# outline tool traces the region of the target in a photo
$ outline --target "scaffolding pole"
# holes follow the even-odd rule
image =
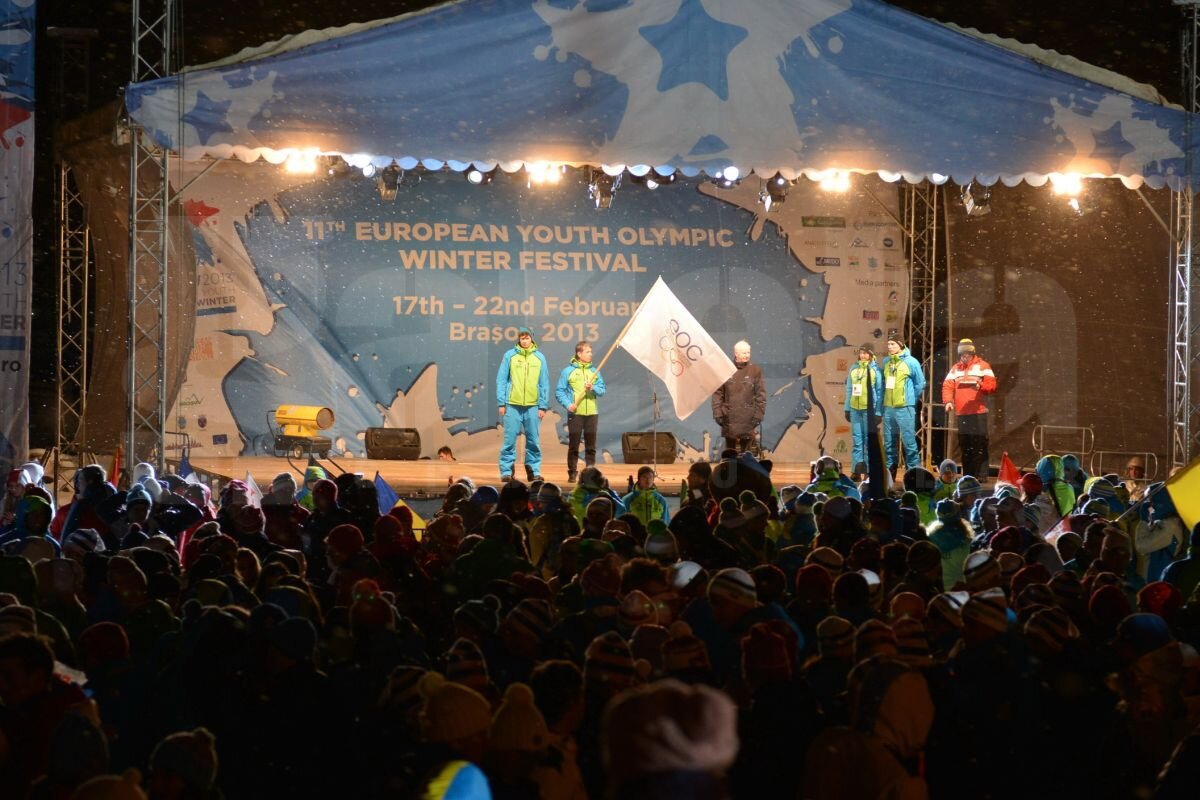
[[[166,418],[166,364],[170,186],[168,177],[169,151],[155,143],[139,126],[130,121],[128,296],[129,307],[128,414],[126,465],[148,460],[161,470],[164,465],[163,435]],[[132,83],[162,78],[172,73],[176,15],[174,0],[134,0],[132,8]]]
[[[1171,358],[1169,372],[1171,383],[1170,416],[1171,434],[1170,451],[1172,468],[1186,465],[1200,450],[1197,446],[1197,436],[1200,432],[1200,406],[1194,401],[1192,389],[1196,384],[1200,358],[1197,346],[1197,326],[1200,322],[1200,313],[1195,294],[1198,282],[1193,259],[1194,243],[1194,194],[1191,183],[1195,167],[1190,146],[1186,148],[1185,183],[1171,195],[1171,249],[1170,272]],[[1176,4],[1183,6],[1184,24],[1181,39],[1181,70],[1184,106],[1190,113],[1200,111],[1200,73],[1197,62],[1200,37],[1200,8],[1194,0],[1176,0]],[[1186,141],[1191,143],[1192,131],[1189,116]]]
[[[918,423],[917,439],[924,458],[930,461],[932,448],[933,376],[935,349],[937,246],[941,189],[926,182],[906,186],[902,193],[904,203],[903,214],[909,271],[909,299],[906,326],[906,339],[911,355],[919,361],[927,379],[922,398],[924,411]]]

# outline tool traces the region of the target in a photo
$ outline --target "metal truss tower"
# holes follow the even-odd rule
[[[167,285],[169,260],[170,183],[168,177],[169,151],[155,143],[139,126],[130,121],[130,137],[128,289],[129,314],[128,415],[126,465],[148,460],[162,470],[164,458],[163,435],[167,411],[166,402]],[[165,77],[173,73],[177,15],[174,0],[132,0],[132,82],[141,82]]]
[[[912,355],[920,362],[927,379],[923,397],[924,413],[919,425],[917,436],[920,449],[926,460],[932,456],[932,417],[935,380],[933,376],[935,350],[936,302],[939,215],[943,212],[941,201],[942,189],[927,182],[905,186],[902,192],[902,212],[908,250],[910,292],[906,333],[906,342]]]
[[[1193,258],[1195,230],[1193,217],[1195,197],[1190,181],[1197,166],[1192,159],[1191,139],[1194,133],[1189,121],[1185,146],[1186,160],[1185,176],[1188,182],[1178,191],[1172,191],[1170,288],[1171,344],[1170,378],[1171,382],[1170,417],[1171,433],[1170,458],[1172,467],[1183,466],[1198,454],[1197,438],[1200,433],[1200,404],[1191,389],[1198,385],[1197,374],[1200,369],[1197,329],[1200,324],[1200,307],[1195,296],[1200,281]],[[1200,0],[1174,0],[1175,4],[1183,7],[1184,26],[1181,39],[1181,72],[1183,83],[1183,104],[1189,112],[1200,112],[1200,72],[1198,68],[1198,45],[1200,41]]]
[[[57,167],[55,177],[58,200],[59,240],[57,249],[59,286],[57,323],[56,430],[53,454],[53,474],[57,481],[63,473],[62,456],[70,452],[81,459],[86,446],[85,414],[87,402],[87,382],[90,270],[90,235],[85,206],[62,151],[63,143],[57,134],[54,142]],[[59,127],[69,114],[89,108],[90,43],[99,33],[94,29],[50,27],[46,36],[57,43],[55,86],[58,101],[54,118]]]

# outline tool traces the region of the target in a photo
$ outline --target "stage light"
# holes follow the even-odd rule
[[[465,173],[466,178],[471,184],[478,185],[483,185],[490,184],[494,179],[496,168],[486,171],[481,170],[475,167],[471,167]]]
[[[765,182],[759,197],[765,212],[770,212],[771,207],[785,203],[790,182],[780,174],[777,174]]]
[[[977,185],[973,182],[970,182],[962,188],[961,198],[968,217],[981,217],[991,212],[990,201],[991,188]]]
[[[397,195],[399,186],[404,174],[403,170],[394,161],[378,173],[376,180],[376,185],[381,198],[386,201],[394,201]]]
[[[715,182],[718,187],[724,189],[730,189],[737,185],[740,181],[740,172],[737,167],[731,166],[723,169]]]
[[[826,171],[819,180],[819,186],[823,191],[835,193],[846,193],[850,188],[850,178],[849,173],[843,170],[832,169]]]
[[[363,176],[367,178],[371,178],[375,175],[377,170],[376,166],[372,163],[367,163],[361,168]]]
[[[1050,174],[1050,180],[1055,194],[1076,198],[1082,193],[1083,189],[1082,179],[1078,174],[1070,173],[1065,175]]]
[[[616,192],[619,188],[622,180],[622,174],[611,175],[604,171],[589,168],[588,175],[588,197],[594,202],[596,209],[606,209],[611,207]]]
[[[644,185],[648,190],[653,190],[665,185],[669,185],[675,182],[676,178],[676,173],[672,173],[667,175],[662,175],[652,170],[641,176],[631,174],[630,179],[633,183]]]
[[[543,162],[530,162],[526,164],[529,186],[538,185],[551,185],[560,183],[564,167]]]
[[[288,173],[295,174],[311,174],[316,172],[318,165],[318,150],[314,150],[294,151],[289,154],[285,163],[285,169]]]

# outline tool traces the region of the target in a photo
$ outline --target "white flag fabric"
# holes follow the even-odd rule
[[[263,494],[249,471],[247,471],[245,480],[248,490],[248,505],[260,508],[262,508]]]
[[[640,305],[618,344],[664,382],[673,400],[676,416],[681,420],[687,418],[736,372],[736,367],[669,288],[660,276]]]

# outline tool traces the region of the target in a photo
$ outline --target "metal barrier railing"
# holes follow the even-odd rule
[[[1081,457],[1089,455],[1094,451],[1095,443],[1095,437],[1094,430],[1089,426],[1070,426],[1038,425],[1033,428],[1031,439],[1032,447],[1040,457],[1050,450],[1068,452],[1072,452]],[[1045,441],[1047,433],[1056,438],[1060,436],[1065,438],[1077,436],[1078,448],[1073,443],[1062,447],[1046,448]]]
[[[1139,483],[1152,483],[1159,479],[1159,460],[1156,453],[1145,451],[1120,451],[1096,450],[1091,455],[1089,462],[1089,470],[1091,475],[1102,475],[1114,472],[1121,475],[1123,479],[1133,480]],[[1135,457],[1143,458],[1144,474],[1140,479],[1126,475],[1126,470],[1129,460]]]

